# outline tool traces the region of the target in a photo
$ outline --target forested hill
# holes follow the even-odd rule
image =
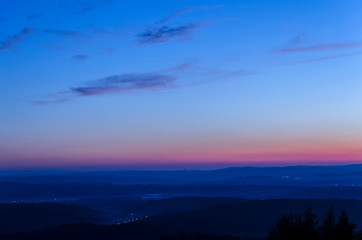
[[[328,200],[249,200],[207,207],[203,209],[186,211],[182,212],[158,215],[126,224],[110,226],[102,225],[74,224],[68,225],[33,233],[19,234],[5,236],[1,239],[12,239],[16,240],[31,239],[118,239],[145,239],[161,237],[163,235],[172,235],[184,232],[200,232],[219,235],[222,234],[229,234],[239,236],[266,236],[269,230],[277,221],[281,215],[289,215],[290,212],[302,212],[309,208],[322,219],[332,205],[338,215],[345,208],[350,217],[358,226],[362,226],[362,201],[354,200],[338,200],[330,199]],[[60,238],[60,236],[68,236],[71,234],[70,238]],[[158,206],[154,202],[153,207]]]

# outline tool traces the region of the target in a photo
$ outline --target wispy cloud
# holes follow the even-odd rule
[[[33,104],[38,105],[54,104],[55,103],[63,103],[71,101],[71,98],[58,98],[60,99],[50,100],[43,100],[33,101]]]
[[[87,34],[85,34],[79,31],[60,30],[57,29],[47,29],[43,31],[46,33],[56,35],[64,37],[81,38],[91,38],[91,36]]]
[[[196,7],[192,6],[181,9],[177,11],[155,23],[153,27],[150,27],[145,30],[137,35],[137,39],[139,43],[144,44],[156,44],[169,42],[172,38],[182,38],[182,40],[190,40],[190,37],[194,31],[203,27],[207,26],[212,24],[204,22],[193,22],[182,24],[174,24],[173,20],[181,15],[198,10],[205,10],[224,7],[224,5],[213,5],[211,6],[206,6]]]
[[[178,17],[187,13],[188,13],[199,10],[208,10],[212,9],[223,8],[224,6],[224,4],[220,4],[218,5],[209,5],[201,6],[195,7],[197,6],[192,6],[186,7],[177,11],[162,19],[162,20],[158,22],[162,24],[168,22]]]
[[[72,13],[78,15],[86,13],[94,10],[99,7],[103,5],[111,2],[111,0],[74,0],[70,1],[66,1],[61,3],[61,8],[65,10],[64,11]]]
[[[161,20],[160,23],[170,22],[168,21],[172,20],[177,17],[186,13],[191,12],[196,10],[196,7],[188,7],[181,9],[175,12]]]
[[[170,26],[164,26],[158,27],[151,29],[149,29],[139,34],[138,35],[138,39],[139,43],[144,44],[154,44],[168,42],[170,39],[178,37],[183,37],[184,39],[188,37],[197,29],[203,26],[203,24],[197,23],[188,23],[190,24],[186,24],[172,27]]]
[[[191,60],[193,61],[190,61],[174,66],[170,68],[165,69],[166,72],[183,72],[188,71],[198,63],[199,62],[195,60]]]
[[[299,47],[307,41],[308,32],[304,32],[299,34],[293,38],[287,43],[285,48],[297,48]]]
[[[23,39],[34,32],[34,29],[30,28],[24,28],[23,30],[18,33],[14,35],[9,37],[3,41],[0,42],[0,52],[6,50],[13,48],[16,44],[22,41],[23,41]]]
[[[84,61],[90,58],[90,56],[83,54],[77,54],[79,55],[74,55],[72,58],[73,60]]]
[[[328,52],[339,51],[352,48],[357,48],[362,47],[362,41],[350,42],[340,42],[320,44],[310,45],[308,47],[307,43],[310,42],[308,38],[308,33],[304,32],[289,40],[285,45],[285,46],[273,52],[279,54],[305,53],[324,52],[322,51]],[[290,65],[310,63],[324,61],[353,56],[362,54],[362,51],[358,51],[356,52],[340,54],[336,54],[331,56],[323,56],[317,57],[301,60],[293,61],[282,65]]]
[[[298,64],[309,63],[323,61],[331,60],[341,58],[353,56],[360,55],[362,55],[362,51],[358,51],[358,52],[349,53],[347,54],[343,54],[331,56],[316,58],[309,59],[298,61],[292,62],[287,65],[290,65]]]
[[[78,5],[74,12],[76,14],[81,14],[94,10],[98,4],[98,2],[96,1],[88,0],[84,1],[80,0],[76,0],[78,1],[75,1]]]
[[[71,90],[79,96],[89,96],[100,95],[117,92],[123,92],[137,90],[150,90],[166,88],[170,88],[172,84],[177,78],[173,76],[160,74],[131,74],[115,75],[93,81],[86,84],[86,86],[71,88]]]
[[[45,96],[41,100],[32,101],[32,103],[36,105],[40,105],[62,103],[70,101],[75,98],[80,97],[104,95],[110,94],[121,93],[126,93],[136,91],[153,91],[174,88],[178,86],[174,83],[178,78],[172,75],[164,73],[145,73],[141,74],[127,74],[113,75],[103,78],[87,82],[79,86],[72,87],[68,90]]]
[[[81,28],[77,28],[76,30],[72,29],[61,29],[51,28],[42,30],[43,34],[46,34],[55,38],[50,41],[51,42],[47,42],[45,46],[53,48],[60,50],[64,47],[65,41],[57,42],[57,38],[63,38],[84,43],[85,42],[90,42],[101,38],[107,40],[111,39],[113,40],[118,38],[123,35],[123,32],[121,31],[119,26],[110,28],[104,28],[91,24],[88,25]]]
[[[310,46],[298,47],[300,46],[288,48],[283,48],[276,51],[278,53],[289,53],[308,52],[321,51],[336,50],[345,49],[349,48],[362,47],[362,42],[348,42],[344,43],[333,43],[323,44]]]
[[[114,94],[125,94],[134,92],[161,91],[184,87],[188,87],[223,80],[250,75],[258,74],[260,72],[253,72],[243,69],[231,71],[226,71],[216,68],[202,68],[195,66],[198,62],[194,60],[182,64],[155,72],[149,73],[142,73],[124,74],[112,75],[102,78],[86,82],[77,86],[71,87],[68,90],[45,96],[41,99],[31,103],[39,105],[67,102],[80,97],[87,97]]]

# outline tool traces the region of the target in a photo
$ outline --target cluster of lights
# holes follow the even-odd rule
[[[124,220],[123,223],[124,224],[129,223],[136,222],[140,219],[136,217],[135,216],[132,212],[130,215],[131,215],[131,219]],[[117,222],[117,225],[121,225],[122,224],[121,222]],[[145,218],[146,219],[147,219],[150,217],[146,215]]]

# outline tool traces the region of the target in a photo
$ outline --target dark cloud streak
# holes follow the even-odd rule
[[[138,39],[139,43],[144,44],[154,44],[167,42],[171,39],[177,37],[186,37],[190,35],[193,31],[201,27],[202,25],[203,24],[195,23],[188,23],[190,24],[180,25],[175,27],[165,26],[158,27],[151,29],[145,31],[139,34],[138,35]]]
[[[77,97],[95,96],[102,95],[112,94],[117,93],[125,93],[134,91],[145,90],[158,90],[174,88],[177,86],[173,83],[178,79],[175,77],[170,75],[155,73],[148,73],[146,74],[130,74],[114,75],[92,81],[86,83],[82,86],[74,87],[69,90],[46,96],[44,100],[31,101],[33,104],[38,105],[54,104],[67,102]]]
[[[210,6],[196,7],[192,6],[186,7],[177,11],[155,23],[154,26],[147,29],[137,35],[138,42],[141,44],[154,44],[165,43],[169,41],[174,38],[181,37],[185,40],[190,40],[190,36],[195,30],[200,28],[206,26],[205,22],[201,23],[193,22],[184,24],[180,24],[176,25],[172,23],[172,19],[173,20],[181,15],[198,10],[204,10],[216,8],[224,7],[224,5],[213,5],[215,6]]]
[[[79,55],[74,55],[72,58],[73,60],[84,61],[90,58],[90,56],[83,54],[77,54]]]
[[[86,97],[113,94],[124,94],[136,92],[152,92],[166,90],[203,84],[216,81],[257,74],[260,72],[253,72],[242,69],[235,71],[225,71],[215,68],[202,68],[195,66],[198,61],[194,60],[172,67],[161,70],[157,72],[149,73],[119,74],[93,80],[77,86],[72,87],[68,90],[49,95],[38,101],[33,101],[32,104],[40,105],[66,102],[81,97]],[[197,75],[198,80],[194,79],[188,81],[190,75],[193,79]],[[187,81],[182,82],[179,81],[180,78],[185,79]]]
[[[177,78],[172,76],[160,74],[125,74],[121,75],[115,75],[100,79],[90,82],[84,87],[79,87],[71,88],[71,91],[75,93],[78,96],[89,96],[100,95],[117,92],[124,92],[136,90],[154,90],[159,89],[170,88],[172,84]]]
[[[1,42],[0,43],[0,52],[6,50],[13,48],[15,45],[16,44],[22,41],[23,41],[23,39],[34,32],[34,29],[30,28],[24,28],[23,30],[16,34],[12,36],[11,36],[5,40]]]

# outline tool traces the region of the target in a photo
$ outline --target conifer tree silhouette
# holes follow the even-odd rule
[[[337,240],[336,235],[336,220],[333,206],[331,206],[328,211],[324,219],[323,224],[320,228],[320,234],[321,240]]]
[[[337,239],[350,240],[354,239],[354,237],[355,231],[357,226],[351,221],[350,220],[347,214],[345,209],[343,210],[342,210],[340,215],[338,219],[338,223],[336,225],[336,237]]]

